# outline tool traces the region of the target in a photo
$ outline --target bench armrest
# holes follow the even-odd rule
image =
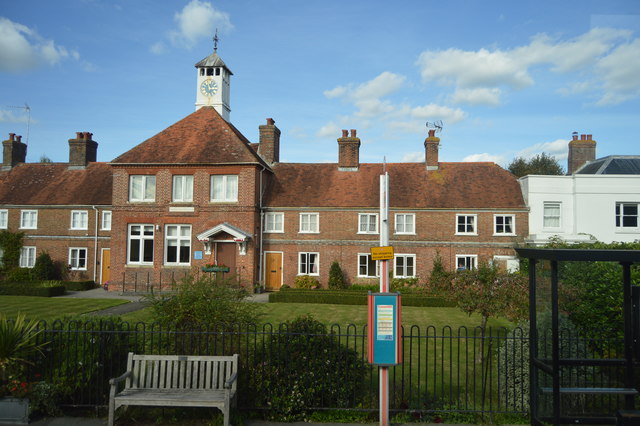
[[[124,380],[128,377],[132,375],[132,371],[128,371],[116,378],[113,378],[109,380],[109,384],[112,386]]]
[[[225,389],[231,389],[233,382],[235,382],[237,378],[237,372],[235,372],[225,381],[224,386]]]

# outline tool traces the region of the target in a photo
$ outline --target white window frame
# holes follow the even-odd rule
[[[0,229],[8,229],[8,210],[4,209],[1,209],[0,212]]]
[[[319,252],[298,252],[298,275],[302,275],[319,276]],[[315,262],[311,263],[311,255],[315,256]],[[315,269],[315,272],[311,272],[310,269]]]
[[[416,275],[416,254],[394,254],[394,278],[414,278]],[[402,268],[401,274],[398,274],[398,267],[399,269],[398,260],[403,258],[403,264],[399,267]],[[408,262],[406,260],[411,259],[412,266],[407,266]],[[412,274],[409,274],[409,268],[413,269],[412,270]]]
[[[77,247],[69,247],[69,253],[68,257],[69,261],[68,264],[71,270],[87,270],[88,252],[87,248]],[[84,266],[79,266],[80,259],[80,253],[84,250]]]
[[[101,230],[111,230],[112,222],[112,211],[108,210],[104,210],[101,214]]]
[[[378,227],[378,213],[358,213],[358,234],[379,234]],[[373,226],[373,230],[371,226],[372,222],[371,221],[372,217],[374,219]]]
[[[464,263],[464,269],[477,269],[478,263],[478,255],[464,254],[456,254],[455,264],[456,270],[460,270],[459,266],[462,259]]]
[[[172,202],[193,202],[193,191],[194,175],[173,175],[172,180]]]
[[[155,232],[153,224],[128,224],[127,241],[127,265],[153,265],[155,246]],[[138,249],[138,260],[134,261],[131,260],[132,240],[138,240],[140,241]],[[145,246],[144,242],[150,240],[152,241],[151,252],[152,259],[145,261]],[[140,235],[132,236],[132,231],[134,227],[140,227]],[[150,229],[152,233],[151,235],[144,235],[145,229]]]
[[[20,229],[37,229],[38,215],[38,210],[21,210]],[[25,217],[29,216],[30,218]]]
[[[542,221],[543,229],[550,230],[557,230],[561,229],[562,225],[562,203],[554,201],[544,201],[543,204],[543,214]],[[557,208],[559,214],[555,215],[547,214],[547,208]],[[558,224],[555,226],[547,225],[548,221],[552,220],[557,220]]]
[[[632,231],[640,231],[640,203],[636,202],[615,202],[615,227],[617,231],[623,231],[627,232]],[[624,226],[624,219],[627,217],[635,217],[636,222],[636,226]],[[624,210],[624,206],[635,206],[636,210],[635,215],[629,214],[625,214]]]
[[[511,214],[494,214],[494,236],[512,236],[516,235],[516,231],[515,224],[516,222],[515,215]],[[509,226],[511,232],[506,232],[505,230],[507,226]],[[510,222],[508,225],[506,220],[504,219],[510,218]],[[498,222],[500,218],[503,220],[501,225]],[[499,227],[502,227],[502,231],[499,230]]]
[[[284,212],[267,212],[265,215],[264,232],[267,233],[284,233]]]
[[[379,277],[379,261],[373,261],[370,253],[358,253],[357,277],[362,278],[375,278]],[[370,270],[372,261],[376,265],[374,267],[375,271],[373,271],[374,275],[372,275]],[[366,274],[362,274],[361,269],[362,267],[366,268]],[[366,258],[366,262],[362,261]]]
[[[88,210],[72,210],[70,216],[70,230],[88,230]]]
[[[24,268],[33,268],[35,264],[36,256],[36,246],[23,246],[20,252],[19,267]]]
[[[4,259],[4,251],[1,247],[0,250],[0,267],[4,266],[3,257]]]
[[[477,214],[456,214],[455,231],[456,229],[455,235],[478,235],[477,232],[478,225],[477,218]],[[459,228],[460,225],[464,225],[465,229],[464,231],[460,231]],[[467,218],[462,224],[461,222],[461,218]],[[471,225],[468,222],[468,218],[472,218]],[[468,229],[470,226],[472,229],[470,232]]]
[[[239,179],[238,175],[211,175],[210,182],[210,202],[238,202],[238,183]],[[221,186],[224,193],[222,194],[216,193],[216,184],[213,182],[218,180],[221,182]]]
[[[411,213],[396,213],[395,216],[395,234],[402,234],[415,235],[415,228],[416,224],[415,219],[415,214]],[[411,222],[410,227],[412,229],[407,229],[407,218],[411,218]],[[402,230],[398,229],[402,226]]]
[[[192,252],[191,247],[192,238],[191,225],[179,224],[171,224],[165,226],[164,255],[164,265],[181,266],[189,266],[190,264]],[[176,256],[176,261],[168,261],[169,253],[170,241],[177,243]],[[181,254],[185,246],[188,251],[187,261],[181,261]],[[175,235],[171,235],[170,228],[175,228],[177,232]],[[187,235],[183,235],[182,230],[188,230]],[[187,243],[184,245],[181,243]]]
[[[514,273],[519,271],[520,267],[519,259],[515,256],[503,255],[494,255],[492,264],[498,263],[500,262],[504,262],[506,267],[507,272]]]
[[[156,197],[156,175],[129,175],[129,202],[154,202]],[[140,181],[140,196],[134,196],[134,181]]]
[[[299,214],[299,233],[319,233],[319,213],[311,213],[305,212]],[[310,219],[315,218],[315,221]]]

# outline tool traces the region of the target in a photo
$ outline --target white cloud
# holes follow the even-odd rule
[[[424,162],[425,160],[425,152],[410,152],[412,153],[407,153],[401,158],[400,162]]]
[[[434,121],[437,120],[441,120],[449,124],[456,123],[466,118],[466,113],[462,110],[458,108],[454,109],[449,107],[433,104],[426,105],[412,108],[410,112],[411,116],[417,119]]]
[[[599,61],[596,67],[603,81],[603,85],[605,92],[597,104],[601,105],[616,104],[632,98],[640,96],[640,39],[635,39],[633,42],[619,46],[610,54]]]
[[[344,96],[348,91],[349,90],[347,87],[343,86],[338,86],[333,89],[329,90],[323,92],[324,96],[330,99]]]
[[[193,47],[197,40],[204,37],[212,37],[216,29],[225,32],[233,29],[229,15],[214,8],[211,3],[198,0],[192,0],[179,12],[175,13],[174,20],[178,23],[178,28],[169,32],[168,37],[172,44],[180,47],[189,48]]]
[[[535,35],[528,44],[508,50],[491,50],[466,51],[454,48],[442,51],[426,51],[421,53],[417,61],[424,82],[436,82],[441,85],[454,87],[451,102],[495,106],[501,104],[501,88],[516,90],[534,85],[535,81],[529,72],[533,68],[544,70],[545,65],[549,71],[559,73],[571,73],[572,77],[583,75],[582,81],[558,91],[565,95],[594,92],[600,97],[598,105],[617,104],[640,96],[640,38],[632,39],[631,31],[608,28],[594,28],[588,32],[568,40],[559,40],[544,34]]]
[[[330,122],[321,127],[316,134],[316,136],[320,138],[329,137],[334,137],[337,139],[341,134],[341,130],[335,123],[331,122]]]
[[[68,49],[63,46],[57,46],[53,40],[46,40],[39,36],[35,31],[24,25],[12,21],[6,18],[0,17],[0,71],[18,72],[32,69],[42,66],[52,66],[57,64],[64,60],[69,59],[79,60],[80,56],[77,51]]]
[[[558,139],[554,141],[538,143],[523,149],[517,152],[513,157],[521,157],[527,159],[534,157],[543,153],[543,152],[553,157],[562,165],[568,159],[568,146],[569,140],[563,139]]]
[[[11,110],[0,110],[0,122],[11,123],[28,123],[28,114],[21,114]]]
[[[485,153],[480,153],[478,154],[474,154],[467,156],[462,159],[463,162],[492,162],[498,164],[504,161],[504,157],[496,155]]]
[[[164,54],[167,50],[165,45],[161,42],[158,42],[154,44],[149,49],[151,53],[158,55]]]
[[[501,102],[500,98],[502,91],[498,88],[486,88],[464,89],[459,88],[450,98],[451,102],[458,104],[460,103],[472,105],[498,106]]]

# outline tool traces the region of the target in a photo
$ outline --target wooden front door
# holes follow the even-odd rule
[[[218,264],[223,264],[230,268],[230,274],[236,274],[236,254],[238,250],[236,243],[216,242],[216,248],[215,259]]]
[[[103,249],[102,251],[101,266],[101,284],[103,284],[108,281],[109,281],[110,277],[110,249]]]
[[[267,291],[279,290],[282,284],[282,253],[266,253],[265,260],[265,287]]]

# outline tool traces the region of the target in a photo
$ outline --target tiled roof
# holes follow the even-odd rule
[[[480,162],[466,162],[464,163],[439,163],[439,170],[427,171],[424,163],[399,163],[385,164],[390,177],[390,206],[412,208],[488,208],[493,209],[526,208],[518,181],[512,174],[493,163]],[[281,163],[272,166],[275,175],[267,192],[266,206],[274,208],[284,207],[379,207],[379,177],[383,172],[383,164],[361,164],[357,172],[339,171],[336,164]]]
[[[193,113],[114,159],[111,163],[138,164],[212,164],[257,163],[266,165],[253,149],[249,141],[232,125],[222,118],[214,108],[206,106],[199,109]]]
[[[631,156],[613,155],[594,160],[595,161],[588,162],[576,171],[575,174],[623,175],[640,175],[640,156]]]
[[[0,204],[31,205],[110,205],[112,201],[112,171],[109,163],[91,163],[84,169],[69,170],[67,163],[20,163],[11,170],[0,172]]]

